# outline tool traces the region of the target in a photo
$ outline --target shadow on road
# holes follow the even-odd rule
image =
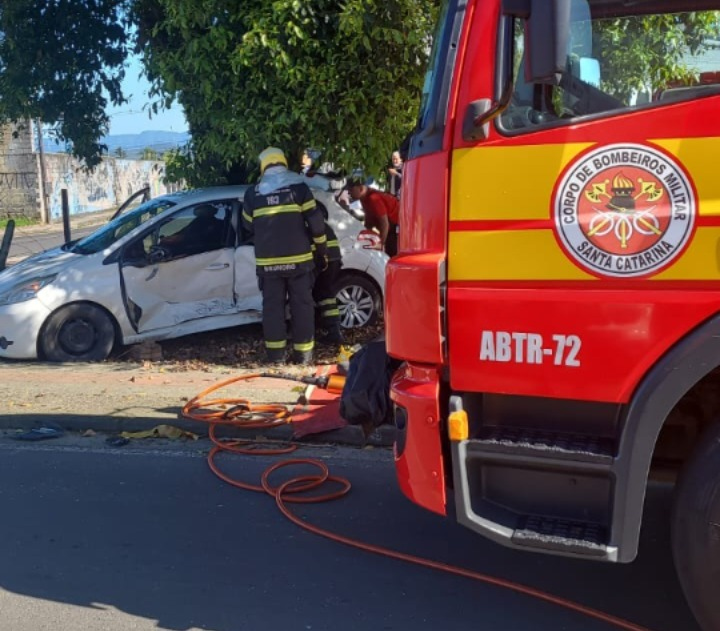
[[[159,629],[259,630],[365,630],[602,631],[612,627],[508,591],[371,555],[318,538],[285,521],[268,497],[236,490],[214,478],[198,452],[199,444],[184,454],[159,454],[101,446],[91,449],[14,448],[0,440],[0,497],[3,507],[0,536],[5,553],[0,568],[0,590],[44,600],[92,608],[111,608],[156,622]],[[349,497],[335,503],[298,509],[312,522],[367,541],[518,581],[643,624],[655,631],[696,631],[677,584],[671,562],[668,523],[670,496],[667,487],[651,486],[640,556],[632,566],[612,566],[509,551],[484,540],[456,524],[420,510],[404,499],[396,488],[390,453],[335,449],[329,463],[334,472],[351,478],[355,487]],[[222,464],[229,473],[254,482],[271,459],[225,459]]]

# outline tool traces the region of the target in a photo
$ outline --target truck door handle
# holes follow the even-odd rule
[[[216,270],[225,269],[229,267],[229,263],[215,263],[217,264],[212,264],[207,267],[206,266],[206,270]]]

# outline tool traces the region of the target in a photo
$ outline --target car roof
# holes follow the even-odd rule
[[[237,198],[242,200],[246,191],[251,186],[248,184],[241,185],[213,186],[195,189],[180,191],[163,195],[162,198],[178,203],[186,204],[213,200],[221,198]],[[319,196],[326,199],[333,194],[327,179],[320,180],[312,178],[305,178],[316,198]],[[325,195],[318,195],[318,193],[324,193]]]
[[[166,199],[182,204],[207,201],[223,198],[237,198],[242,199],[249,185],[232,185],[230,186],[223,186],[207,187],[196,189],[181,191],[164,195],[161,198]]]

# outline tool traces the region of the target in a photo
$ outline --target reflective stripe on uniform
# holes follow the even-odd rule
[[[304,254],[281,257],[265,258],[260,258],[256,259],[256,264],[259,266],[280,265],[287,264],[294,264],[306,262],[314,260],[311,252]]]
[[[257,218],[264,216],[269,216],[278,214],[285,213],[301,212],[301,207],[296,204],[289,204],[291,205],[270,206],[272,207],[259,208],[254,211],[254,217]]]
[[[326,243],[327,239],[326,235],[322,235],[317,237],[313,237],[313,240],[315,244],[319,244]]]
[[[242,214],[243,216],[243,217],[247,222],[252,223],[253,219],[253,217],[246,212],[244,210]]]
[[[287,344],[287,340],[275,341],[265,340],[265,345],[267,349],[282,349],[286,348]]]
[[[326,306],[334,305],[338,304],[336,298],[329,298],[327,299],[321,300],[318,304],[318,306]]]
[[[313,350],[314,346],[314,340],[306,343],[293,343],[293,350],[300,352],[308,352]]]
[[[314,209],[316,207],[316,203],[314,199],[311,199],[303,204],[301,208],[303,212]]]
[[[340,316],[340,312],[338,308],[332,308],[325,310],[321,311],[321,316],[326,318],[333,317],[338,317]]]
[[[339,241],[335,239],[333,240],[328,240],[327,243],[328,248],[330,248],[334,247],[339,248]]]

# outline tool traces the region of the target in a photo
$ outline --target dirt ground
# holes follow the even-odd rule
[[[0,361],[0,382],[3,386],[0,401],[0,429],[13,429],[53,423],[66,427],[106,432],[147,428],[149,424],[169,423],[187,428],[193,423],[177,419],[182,407],[191,398],[222,381],[270,369],[263,362],[263,348],[259,326],[250,326],[189,336],[156,344],[139,345],[118,350],[107,362],[62,364]],[[214,393],[212,397],[248,398],[257,403],[295,404],[304,388],[296,382],[267,378],[259,378],[251,381],[238,381]],[[318,345],[317,364],[334,364],[338,357],[337,349]],[[362,343],[376,336],[382,328],[375,328],[348,336],[347,345]],[[298,375],[314,374],[314,367],[286,366],[281,370]]]

